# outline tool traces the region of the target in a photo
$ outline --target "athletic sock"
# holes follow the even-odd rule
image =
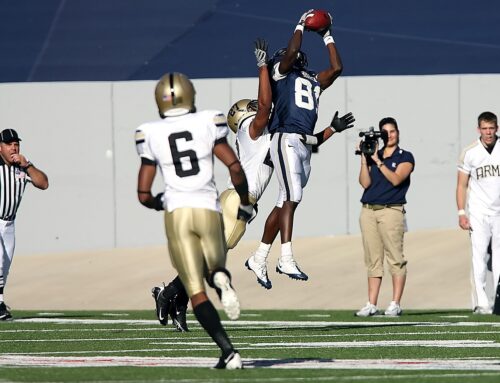
[[[255,261],[261,263],[265,262],[269,254],[272,244],[266,244],[262,242],[261,242],[254,256]]]
[[[219,315],[211,302],[207,300],[193,308],[194,314],[201,325],[222,351],[224,357],[229,356],[234,349],[221,323]]]
[[[286,259],[291,259],[293,258],[292,247],[292,243],[290,242],[286,242],[281,245],[281,258]]]

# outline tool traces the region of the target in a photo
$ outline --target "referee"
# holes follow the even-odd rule
[[[36,187],[43,190],[48,189],[48,179],[45,173],[38,169],[22,154],[20,154],[20,139],[16,131],[12,129],[5,129],[0,134],[0,246],[0,320],[9,320],[12,316],[4,302],[4,289],[13,257],[15,245],[15,217],[19,206],[27,183],[31,182]]]

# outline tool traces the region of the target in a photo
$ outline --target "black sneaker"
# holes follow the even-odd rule
[[[216,369],[226,369],[231,370],[238,369],[242,369],[243,367],[242,361],[240,355],[237,351],[233,351],[228,357],[221,356],[218,362],[213,368]]]
[[[153,287],[151,291],[153,297],[155,301],[156,308],[155,312],[160,324],[164,325],[164,326],[168,324],[168,315],[171,309],[172,303],[172,297],[167,298],[164,293],[165,287],[162,287]]]
[[[4,302],[0,302],[0,321],[3,321],[8,320],[12,318],[12,316],[9,310],[5,304]]]

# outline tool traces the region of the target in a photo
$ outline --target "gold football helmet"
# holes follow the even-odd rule
[[[161,77],[156,86],[155,93],[155,97],[160,116],[163,117],[177,116],[195,111],[195,90],[193,84],[186,75],[176,72],[171,73],[167,73]]]
[[[230,109],[228,113],[227,121],[229,126],[234,133],[236,133],[243,121],[253,116],[257,113],[258,101],[256,100],[245,99],[241,99],[234,104]]]

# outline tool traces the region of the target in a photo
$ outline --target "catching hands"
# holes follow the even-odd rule
[[[247,222],[252,218],[253,209],[253,205],[252,204],[244,205],[240,204],[237,215],[237,219],[242,221]]]
[[[254,52],[257,60],[257,65],[259,68],[265,65],[267,65],[268,51],[268,44],[266,40],[261,38],[258,38],[255,42],[255,48]]]
[[[305,21],[307,17],[314,9],[310,9],[307,11],[301,16],[297,25],[304,27]]]
[[[338,116],[338,112],[337,110],[330,124],[331,129],[335,132],[341,132],[354,126],[353,124],[355,120],[355,119],[352,113],[350,112],[339,118]]]

